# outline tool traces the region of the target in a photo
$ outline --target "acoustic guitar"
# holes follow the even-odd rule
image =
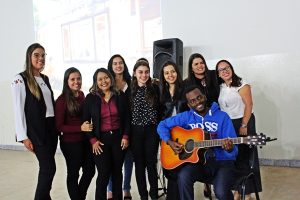
[[[184,163],[195,163],[199,162],[199,157],[201,157],[200,163],[205,164],[205,156],[206,148],[211,147],[222,146],[222,139],[215,139],[211,140],[209,134],[203,131],[202,129],[198,128],[187,130],[183,128],[176,126],[171,131],[171,136],[172,140],[177,142],[183,145],[183,149],[181,153],[177,154],[171,148],[166,142],[162,141],[161,144],[161,151],[160,156],[162,167],[169,170],[177,167]],[[265,135],[261,133],[260,135],[242,137],[232,138],[228,138],[235,144],[245,144],[250,145],[261,146],[266,144],[267,139]]]

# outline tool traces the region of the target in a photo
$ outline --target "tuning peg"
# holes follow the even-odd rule
[[[273,138],[273,139],[269,137],[267,137],[266,142],[269,142],[277,140],[277,138]]]

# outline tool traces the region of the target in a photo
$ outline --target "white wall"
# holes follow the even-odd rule
[[[34,42],[33,13],[32,0],[8,0],[6,1],[0,1],[0,22],[1,26],[0,39],[0,67],[1,71],[0,76],[0,89],[1,87],[0,97],[1,101],[0,106],[0,145],[4,144],[7,145],[15,145],[14,128],[12,100],[10,87],[11,81],[15,75],[24,69],[25,57],[26,50],[29,45]]]
[[[298,128],[300,108],[300,82],[299,78],[300,70],[300,38],[300,3],[296,0],[275,1],[267,0],[262,1],[258,0],[245,1],[235,0],[213,0],[209,1],[199,0],[162,0],[163,30],[164,38],[178,37],[184,42],[184,61],[186,62],[190,53],[199,52],[205,56],[211,69],[213,69],[217,61],[224,58],[230,60],[235,68],[237,73],[252,84],[254,101],[254,108],[257,120],[257,132],[263,132],[272,137],[277,137],[278,141],[270,143],[260,151],[261,158],[286,159],[300,159],[300,140]],[[13,112],[10,88],[10,83],[14,75],[22,70],[24,65],[26,48],[34,41],[32,6],[32,0],[10,0],[8,1],[0,1],[0,22],[1,26],[0,39],[0,65],[1,69],[0,78],[1,97],[0,112],[0,145],[15,145],[13,122]]]
[[[207,60],[210,69],[214,69],[217,61],[221,59],[228,59],[233,65],[238,74],[252,85],[254,104],[254,111],[256,116],[257,132],[262,132],[272,137],[277,137],[278,141],[270,143],[260,151],[261,158],[282,159],[300,159],[300,140],[298,127],[300,108],[300,38],[300,1],[294,0],[277,1],[267,0],[250,0],[246,1],[234,0],[213,0],[209,1],[203,0],[162,0],[162,9],[163,33],[164,38],[179,38],[183,41],[184,47],[185,75],[187,68],[187,61],[190,54],[196,52],[202,53]]]

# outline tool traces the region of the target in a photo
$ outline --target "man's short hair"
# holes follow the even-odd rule
[[[184,95],[187,96],[185,95],[195,89],[200,89],[198,90],[202,93],[201,94],[205,96],[205,94],[203,94],[199,86],[195,84],[191,85],[190,85],[186,87],[184,91]]]

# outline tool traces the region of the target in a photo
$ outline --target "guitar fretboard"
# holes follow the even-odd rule
[[[225,139],[215,139],[213,140],[204,140],[199,142],[195,142],[194,146],[197,147],[204,148],[209,147],[222,146],[222,141]],[[229,138],[233,143],[234,144],[239,144],[244,143],[243,139],[245,138],[241,137],[238,137],[236,138]]]

